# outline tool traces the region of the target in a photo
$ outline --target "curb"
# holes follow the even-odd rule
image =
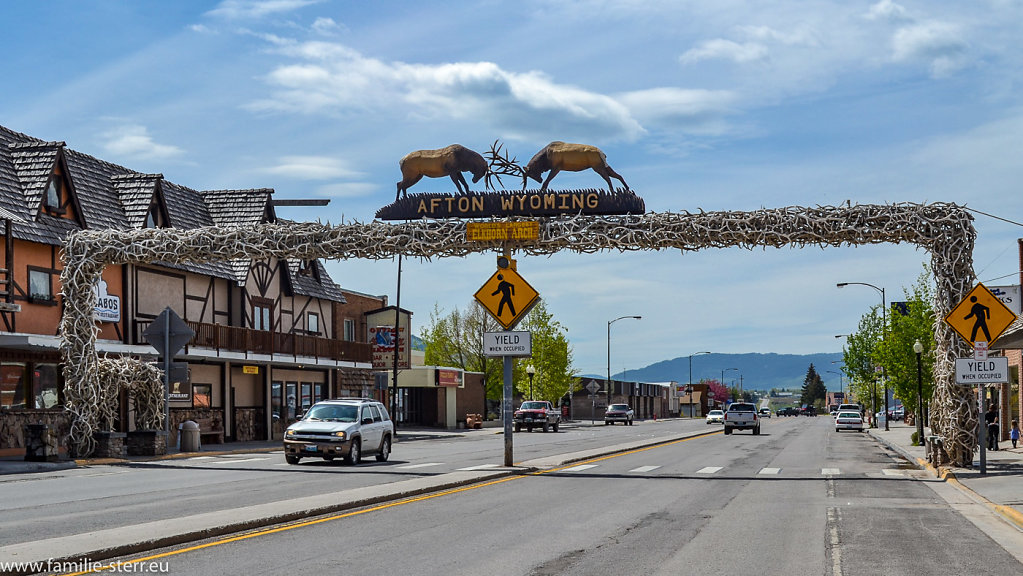
[[[880,443],[899,453],[910,462],[915,462],[919,469],[927,470],[940,480],[949,483],[968,496],[974,499],[1001,517],[1007,522],[1023,532],[1023,514],[1010,506],[996,504],[970,488],[960,481],[953,470],[945,468],[937,469],[929,462],[924,459],[914,456],[900,446],[871,433],[870,436]]]

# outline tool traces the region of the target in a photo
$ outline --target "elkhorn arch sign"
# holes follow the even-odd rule
[[[686,252],[710,248],[837,246],[910,243],[929,252],[936,281],[935,322],[935,394],[932,411],[932,428],[945,438],[943,460],[962,466],[972,461],[978,415],[976,401],[969,389],[955,385],[954,359],[970,353],[948,325],[940,321],[974,286],[973,251],[977,232],[965,207],[949,203],[902,203],[886,205],[787,207],[746,212],[650,213],[635,215],[580,215],[532,218],[539,222],[539,238],[514,242],[513,249],[529,255],[550,255],[563,250],[584,253],[675,249]],[[91,454],[95,446],[92,434],[100,426],[120,379],[155,378],[140,361],[133,360],[137,368],[110,369],[111,360],[97,357],[93,312],[97,299],[93,288],[107,264],[198,263],[236,259],[292,258],[309,259],[386,259],[400,255],[430,259],[508,248],[504,241],[479,242],[466,240],[466,221],[459,219],[421,220],[395,224],[378,221],[331,226],[315,223],[269,224],[247,227],[207,227],[194,229],[84,230],[65,239],[61,279],[65,310],[61,324],[61,344],[68,408],[72,418],[70,445],[78,457]],[[506,221],[527,219],[522,217],[509,217]]]

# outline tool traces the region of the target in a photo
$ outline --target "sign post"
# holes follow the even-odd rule
[[[163,356],[164,364],[164,429],[170,434],[169,413],[171,359],[195,336],[195,332],[168,306],[151,324],[142,334],[152,346]]]

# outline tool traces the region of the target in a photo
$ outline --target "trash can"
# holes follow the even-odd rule
[[[179,439],[181,452],[197,452],[201,449],[200,442],[200,432],[198,424],[193,421],[189,420],[179,424]]]

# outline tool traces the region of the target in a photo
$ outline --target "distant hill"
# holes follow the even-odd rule
[[[722,380],[722,369],[737,368],[724,371],[724,384],[731,386],[733,381],[738,385],[741,374],[744,389],[768,391],[772,388],[801,388],[809,366],[813,364],[829,391],[839,391],[841,383],[838,375],[827,371],[832,370],[838,373],[840,364],[832,364],[833,360],[841,362],[843,353],[825,353],[802,355],[769,353],[727,354],[712,353],[692,357],[692,382],[698,382],[702,379]],[[687,383],[689,379],[689,356],[655,363],[651,365],[622,373],[614,374],[612,378],[630,381],[653,382],[675,381],[681,383]],[[589,375],[598,379],[607,375]]]

